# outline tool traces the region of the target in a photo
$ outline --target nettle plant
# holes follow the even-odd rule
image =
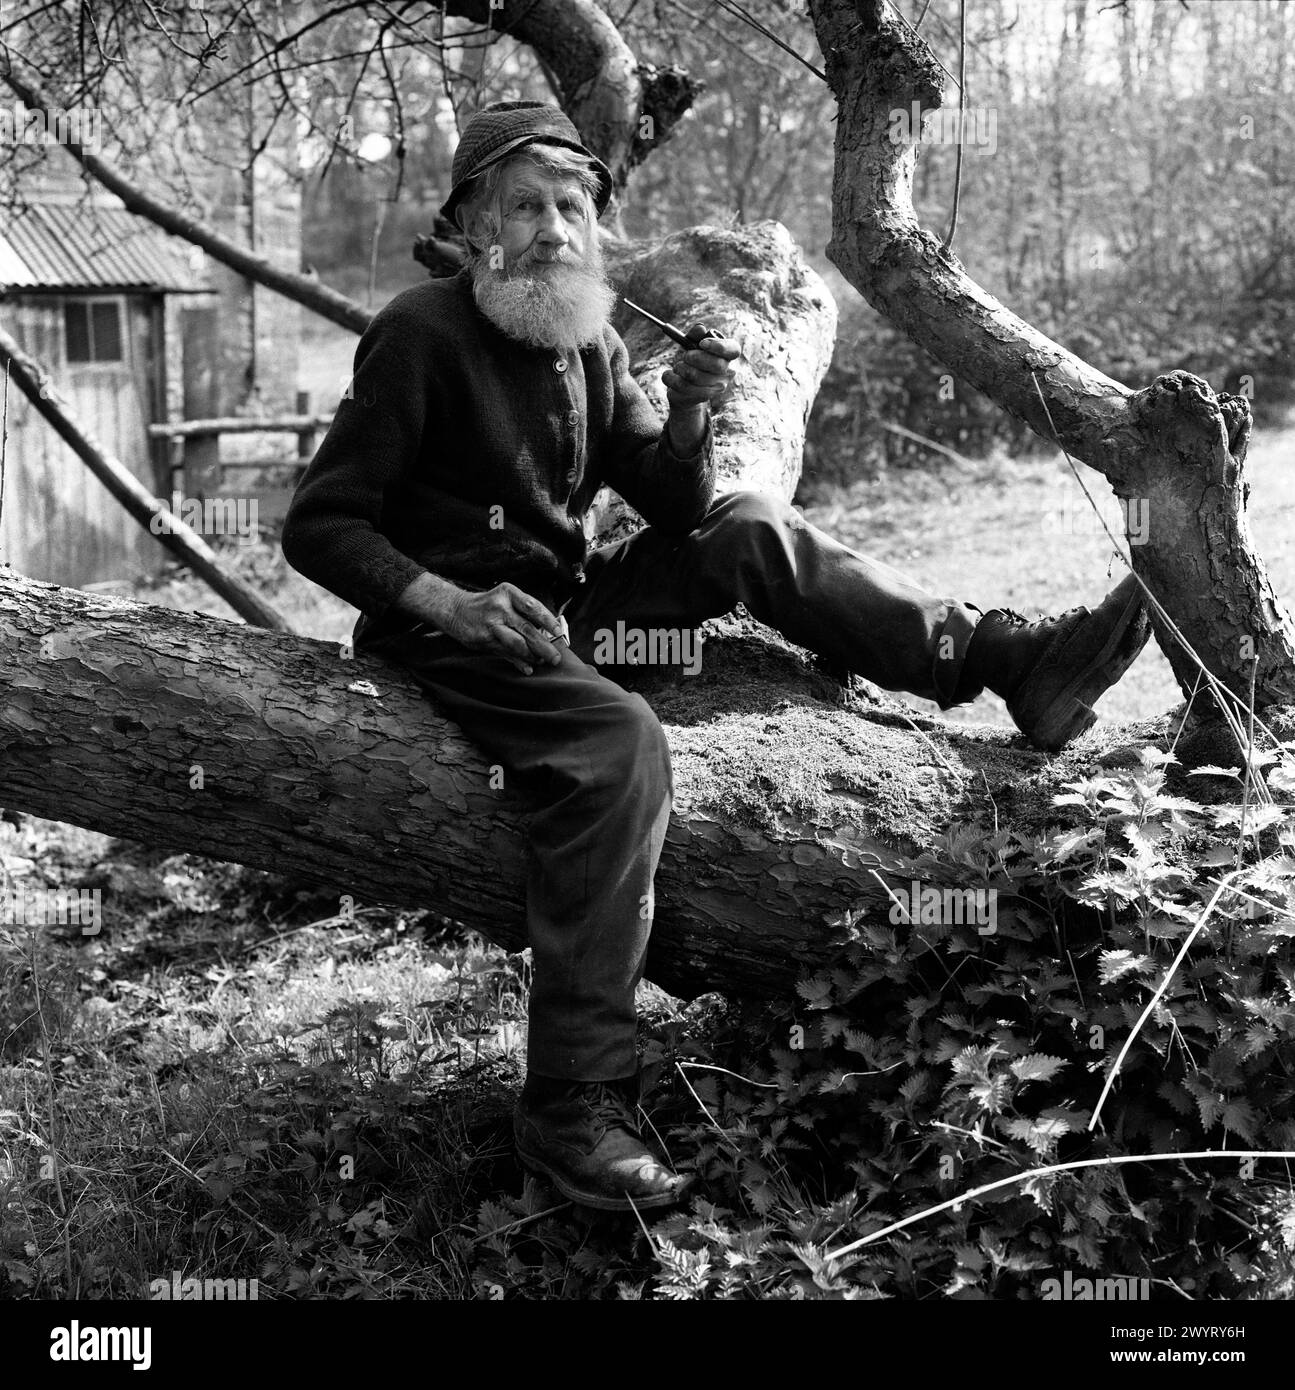
[[[1295,1154],[1295,985],[1289,942],[1295,930],[1295,825],[1285,800],[1295,788],[1292,746],[1248,759],[1248,771],[1202,767],[1204,791],[1236,782],[1239,801],[1213,805],[1165,791],[1173,753],[1143,747],[1129,765],[1069,784],[1056,802],[1061,823],[1039,837],[966,825],[893,871],[899,879],[997,892],[996,932],[986,936],[971,921],[894,925],[874,901],[843,919],[853,939],[836,968],[802,979],[794,1013],[732,1022],[681,1050],[677,1037],[648,1043],[675,1078],[663,1105],[689,1117],[670,1131],[675,1158],[691,1154],[699,1177],[692,1205],[643,1230],[639,1280],[625,1258],[623,1232],[598,1265],[585,1232],[586,1260],[602,1272],[586,1292],[656,1297],[1039,1298],[1048,1278],[1148,1278],[1152,1298],[1290,1296],[1295,1223],[1289,1167],[1251,1154]]]

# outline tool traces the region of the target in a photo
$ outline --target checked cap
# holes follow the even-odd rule
[[[596,213],[601,216],[611,195],[613,179],[607,166],[582,144],[577,129],[561,109],[552,104],[532,101],[504,101],[490,104],[472,116],[462,134],[452,162],[452,190],[441,210],[444,217],[451,222],[473,179],[494,164],[527,145],[540,142],[562,146],[587,156],[601,184],[595,199]]]

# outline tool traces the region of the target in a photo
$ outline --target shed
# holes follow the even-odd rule
[[[201,252],[122,208],[81,201],[33,203],[9,218],[0,213],[0,322],[46,368],[85,430],[132,471],[156,497],[168,495],[166,443],[150,439],[147,426],[167,419],[168,377],[175,375],[178,347],[176,297],[212,293]],[[11,389],[3,512],[0,516],[0,559],[30,577],[72,586],[131,579],[156,572],[166,556],[156,540],[135,523],[20,394]]]

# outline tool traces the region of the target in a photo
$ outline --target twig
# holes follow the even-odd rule
[[[932,1216],[974,1200],[987,1193],[1031,1179],[1086,1168],[1139,1163],[1216,1159],[1295,1159],[1295,1151],[1229,1151],[1209,1150],[1178,1153],[1113,1156],[1096,1159],[1082,1160],[1030,1169],[976,1188],[888,1225],[847,1245],[825,1253],[825,1259],[838,1259],[909,1226]]]
[[[987,1143],[1010,1152],[1007,1145],[985,1134],[972,1131],[945,1122],[933,1121],[933,1127],[938,1128],[963,1135],[980,1143]]]
[[[1162,997],[1179,966],[1182,962],[1192,944],[1207,922],[1223,892],[1230,887],[1229,881],[1245,870],[1235,870],[1220,881],[1205,910],[1186,938],[1142,1014],[1126,1039],[1106,1080],[1088,1126],[1090,1131],[1096,1126],[1101,1110],[1119,1072],[1125,1057],[1146,1020]]]
[[[955,176],[950,224],[943,243],[943,250],[950,253],[957,228],[960,204],[960,191],[964,152],[964,135],[966,100],[965,72],[966,36],[966,0],[959,0],[959,73],[958,77],[959,97],[959,113],[958,138],[956,143]]]
[[[49,1118],[51,1155],[53,1159],[53,1176],[61,1212],[66,1217],[67,1206],[60,1173],[62,1159],[60,1134],[57,1117],[56,1102],[57,1089],[52,1067],[50,1039],[44,1012],[39,977],[39,964],[36,951],[37,933],[29,926],[30,964],[35,1007],[34,1012],[40,1026],[42,1053],[49,1092]]]
[[[486,1240],[511,1233],[525,1225],[571,1206],[572,1202],[568,1201],[558,1204],[543,1211],[525,1216],[505,1226],[477,1236],[473,1241],[474,1245]]]
[[[949,774],[956,779],[958,774],[949,762],[943,755],[933,741],[916,723],[908,714],[901,710],[900,714],[919,737],[923,738],[936,758]]]
[[[745,23],[788,54],[822,81],[827,82],[826,74],[799,54],[796,50],[757,20],[735,0],[714,0],[717,6]]]
[[[275,1231],[261,1221],[237,1202],[233,1196],[229,1195],[225,1199],[226,1204],[255,1225],[273,1239],[278,1240],[282,1233]],[[197,1174],[163,1147],[161,1152],[187,1176],[207,1190],[205,1184]]]
[[[883,429],[946,455],[959,463],[972,468],[977,466],[975,461],[950,448],[905,427],[885,421],[878,421],[879,425]]]
[[[1235,860],[1235,866],[1239,869],[1242,864],[1244,849],[1245,829],[1251,785],[1259,781],[1260,773],[1253,765],[1254,704],[1258,662],[1258,655],[1256,651],[1252,665],[1249,698],[1249,722],[1244,760],[1245,775],[1242,787],[1242,795]]]
[[[777,1083],[761,1083],[719,1066],[689,1061],[677,1062],[677,1065],[715,1071],[735,1078],[749,1085],[759,1087],[771,1089],[777,1089]]]

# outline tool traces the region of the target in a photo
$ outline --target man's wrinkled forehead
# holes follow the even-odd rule
[[[587,199],[578,179],[572,176],[555,174],[522,155],[508,161],[501,172],[500,192],[505,202],[519,198],[552,195],[555,201],[565,196],[582,203]]]

